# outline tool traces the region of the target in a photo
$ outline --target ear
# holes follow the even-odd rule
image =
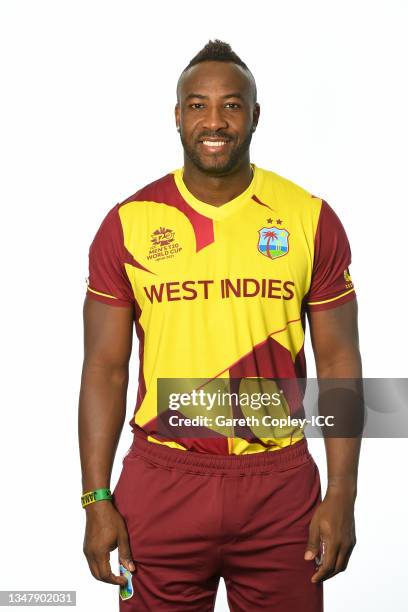
[[[256,104],[255,102],[253,113],[253,124],[255,127],[256,128],[259,121],[260,113],[260,106],[258,102]]]

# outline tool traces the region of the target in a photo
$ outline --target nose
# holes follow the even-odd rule
[[[223,107],[214,104],[208,106],[205,113],[203,117],[202,126],[205,129],[212,132],[216,132],[220,130],[228,127],[228,122],[226,116],[225,116]]]

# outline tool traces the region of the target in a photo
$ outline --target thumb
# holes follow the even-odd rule
[[[135,566],[132,560],[132,555],[130,549],[127,533],[123,532],[118,536],[118,550],[119,560],[122,565],[131,572],[135,571]]]
[[[320,549],[320,535],[319,528],[317,524],[316,525],[310,524],[309,531],[309,536],[305,553],[304,558],[306,560],[312,560],[319,553]]]

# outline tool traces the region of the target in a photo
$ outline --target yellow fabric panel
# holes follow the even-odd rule
[[[186,450],[184,446],[181,445],[174,441],[160,441],[149,435],[148,437],[147,435],[147,440],[154,443],[167,446],[171,448],[175,448],[181,450]]]
[[[274,438],[259,438],[266,444],[270,444],[270,448],[265,448],[262,444],[254,442],[248,443],[248,441],[240,438],[235,438],[230,440],[231,444],[230,450],[230,454],[240,455],[247,454],[251,454],[259,452],[272,452],[277,451],[287,446],[292,445],[304,438],[304,433],[299,433],[293,436],[282,437],[278,439]]]
[[[115,296],[114,296],[101,292],[97,291],[93,289],[88,285],[87,290],[98,295],[102,295],[102,296],[114,299],[119,299]]]
[[[157,378],[203,378],[226,377],[230,367],[269,337],[286,349],[294,362],[304,343],[304,332],[300,319],[301,303],[310,286],[314,252],[314,239],[322,201],[298,186],[274,173],[253,165],[255,174],[251,188],[235,200],[235,208],[214,207],[194,199],[189,201],[196,211],[206,215],[210,206],[213,218],[214,242],[197,252],[194,228],[184,213],[165,202],[131,201],[119,208],[126,248],[136,261],[148,271],[126,262],[125,269],[142,312],[139,322],[145,333],[143,371],[147,392],[134,420],[140,426],[155,418],[157,410]],[[274,224],[289,231],[289,250],[285,255],[272,260],[258,250],[259,230]],[[260,282],[276,279],[276,298],[259,295],[246,297],[222,294],[222,284],[227,278],[243,292],[244,279],[251,291]],[[157,227],[172,230],[174,254],[159,260],[152,257],[152,233]],[[264,450],[260,445],[249,445],[246,441],[236,438],[230,441],[230,453],[242,454]],[[284,281],[292,282],[293,299],[282,300]],[[163,301],[150,301],[147,294],[152,294],[152,286],[162,293]],[[186,299],[192,295],[181,286],[187,279],[198,295],[194,299]],[[180,189],[182,168],[172,172]],[[289,435],[274,443],[284,446],[290,443]],[[201,281],[209,281],[207,299]],[[250,199],[253,192],[265,206]],[[168,446],[180,447],[177,443],[166,442]],[[186,200],[190,196],[181,187]]]

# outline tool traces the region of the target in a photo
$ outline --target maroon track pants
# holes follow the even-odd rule
[[[229,608],[233,612],[278,611],[291,612],[323,612],[323,583],[313,584],[310,579],[316,570],[314,561],[304,561],[310,520],[321,500],[320,473],[304,439],[280,450],[239,456],[222,456],[175,449],[149,442],[136,432],[132,446],[124,458],[122,471],[114,492],[114,504],[125,520],[129,535],[132,555],[136,568],[132,578],[134,593],[129,600],[120,600],[120,612],[192,611],[205,612],[213,610],[220,576],[225,579]]]

